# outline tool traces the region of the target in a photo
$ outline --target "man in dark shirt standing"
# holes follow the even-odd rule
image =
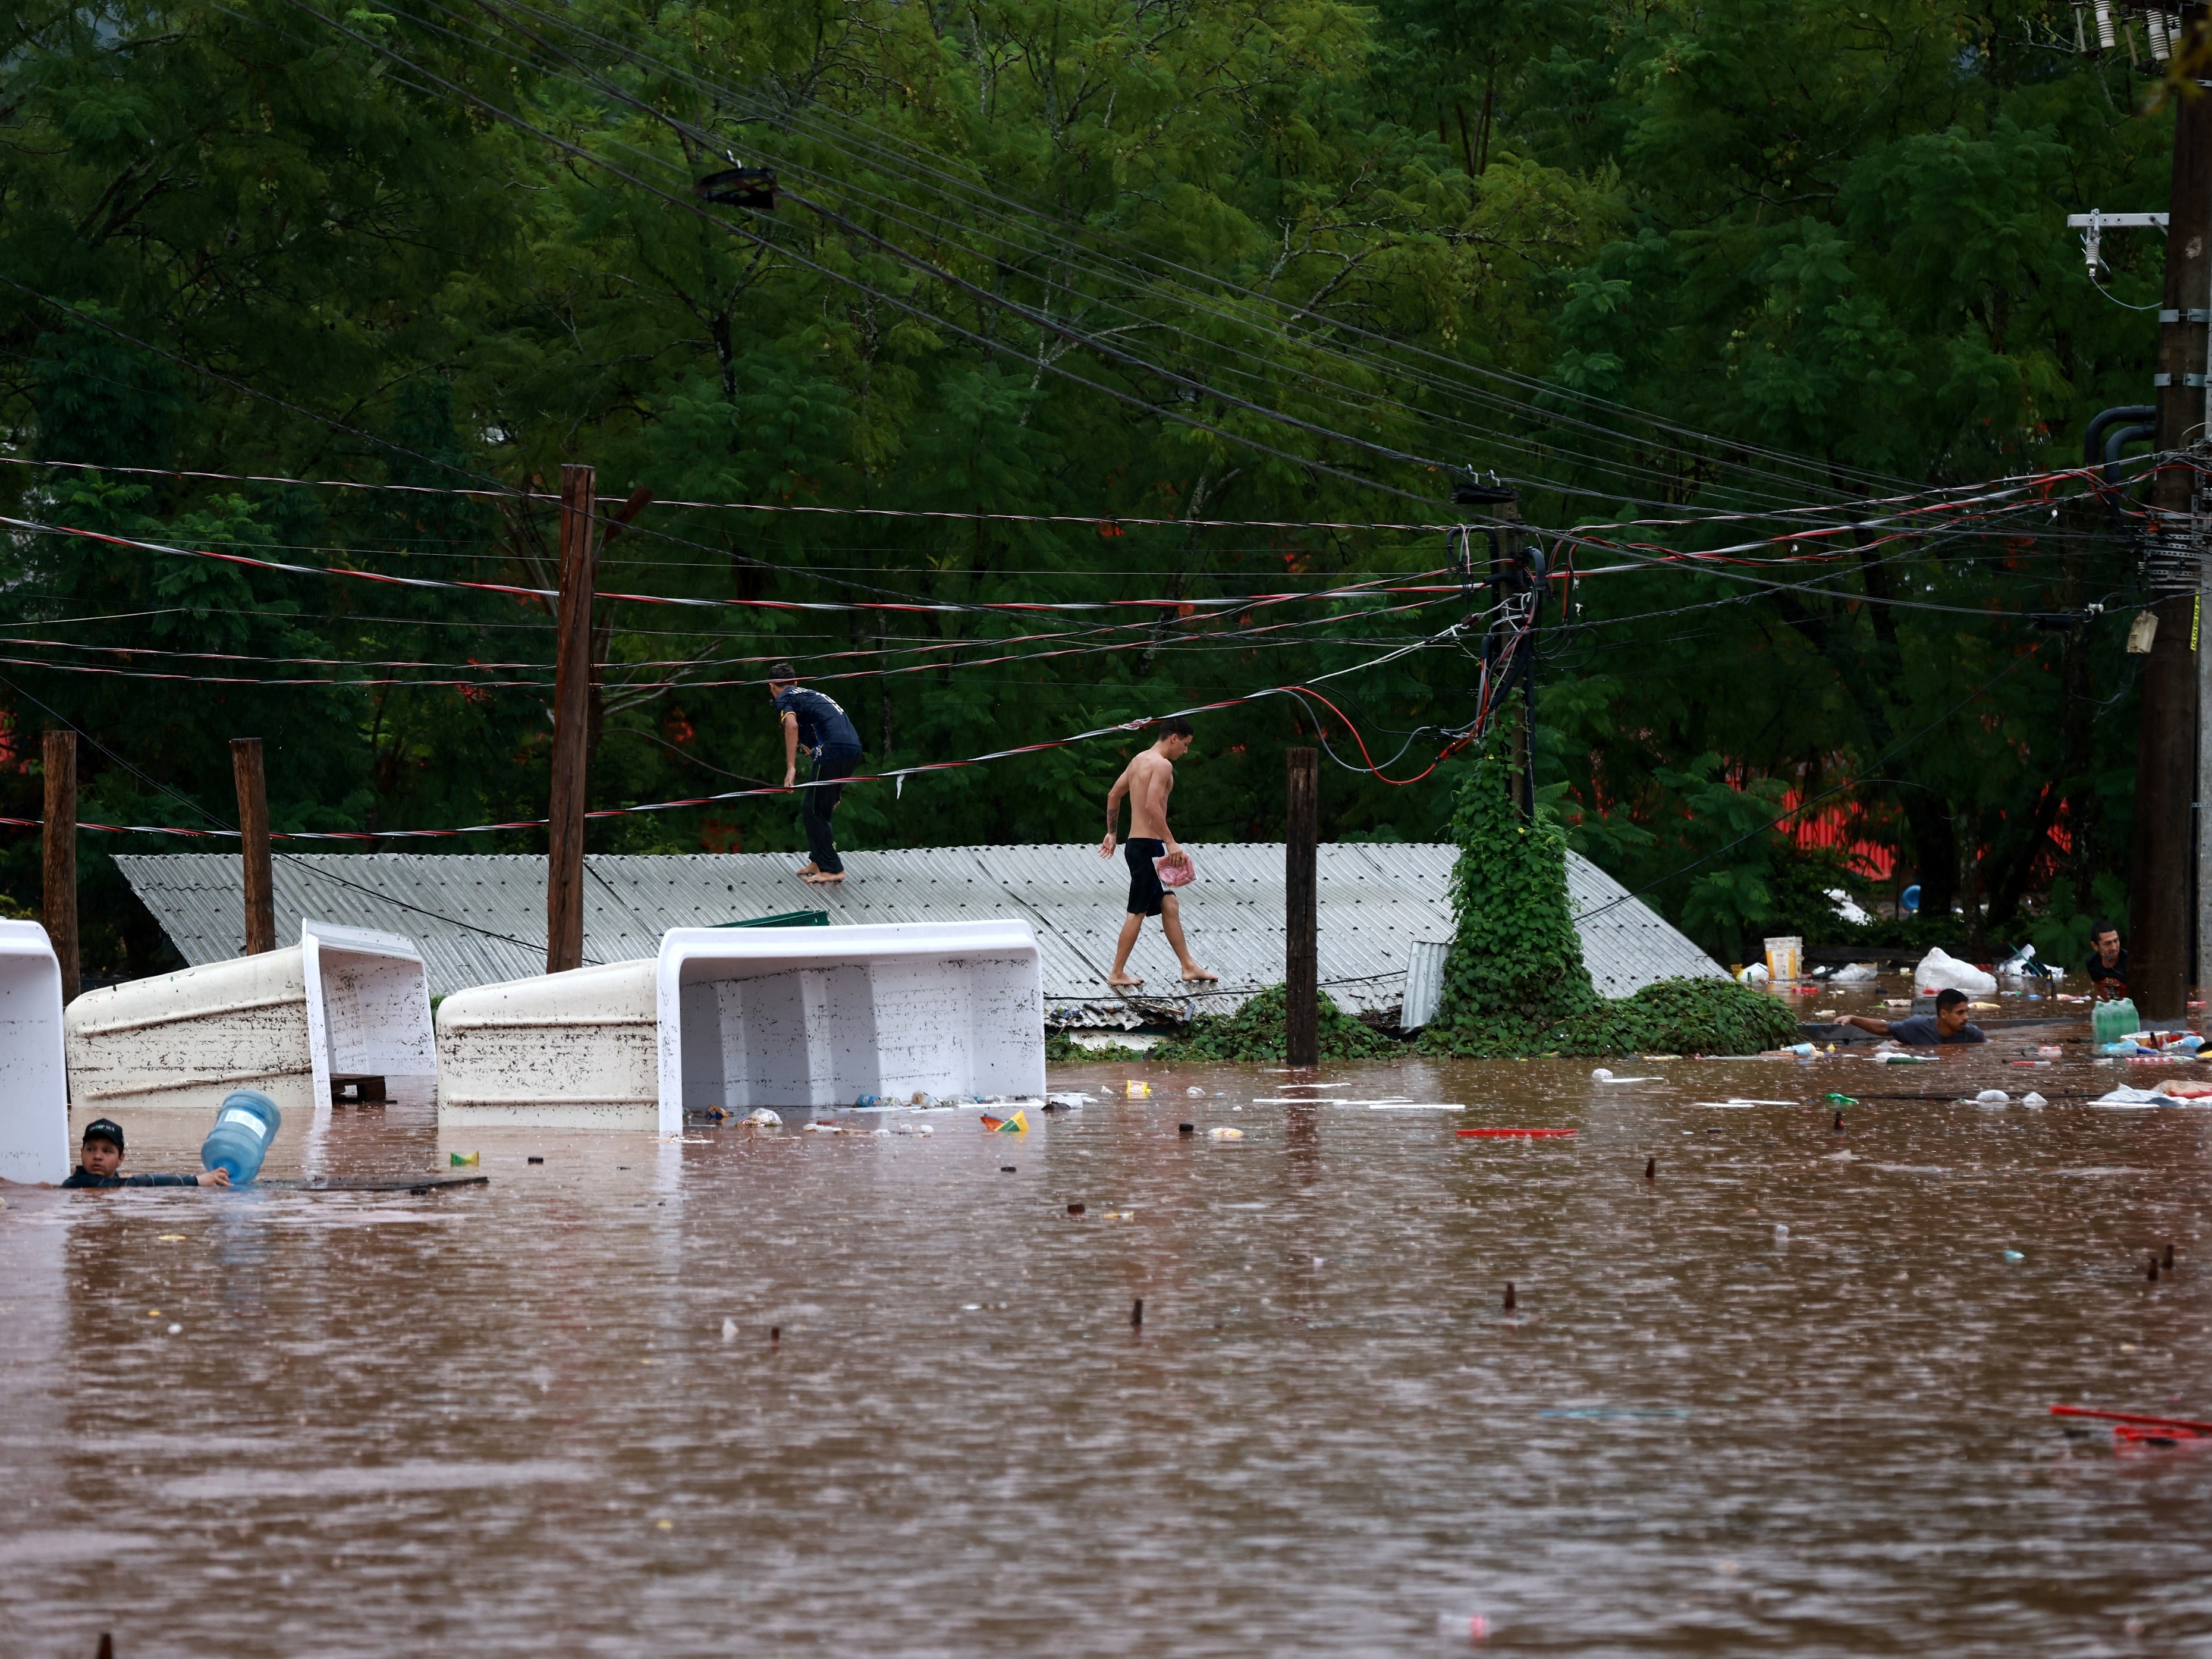
[[[1838,1024],[1854,1025],[1909,1046],[1984,1043],[1986,1035],[1969,1020],[1968,998],[1957,989],[1946,989],[1937,994],[1934,1016],[1920,1015],[1893,1022],[1866,1016],[1847,1014],[1838,1017]]]
[[[124,1133],[118,1123],[102,1118],[89,1124],[83,1133],[79,1166],[60,1184],[65,1188],[179,1187],[228,1187],[230,1183],[228,1171],[219,1167],[195,1176],[148,1173],[123,1176],[117,1172],[125,1153]]]
[[[2113,924],[2109,920],[2100,919],[2094,924],[2092,939],[2093,950],[2087,965],[2093,998],[2098,1000],[2119,1000],[2128,996],[2128,954]]]
[[[825,694],[798,686],[795,669],[787,662],[772,665],[769,690],[782,724],[786,752],[785,787],[795,785],[797,753],[803,746],[813,758],[812,783],[801,792],[802,823],[811,849],[810,861],[795,873],[817,884],[842,882],[845,872],[833,840],[831,817],[842,795],[842,780],[851,776],[862,750],[856,730],[841,707]]]

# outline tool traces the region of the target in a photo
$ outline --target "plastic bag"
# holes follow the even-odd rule
[[[1194,879],[1195,868],[1187,849],[1182,849],[1179,858],[1176,854],[1164,855],[1155,861],[1156,872],[1162,886],[1172,889],[1186,885]]]
[[[1972,994],[1990,994],[1997,989],[1995,978],[1968,963],[1959,960],[1939,948],[1932,948],[1918,964],[1915,972],[1915,991],[1926,992],[1954,989]]]

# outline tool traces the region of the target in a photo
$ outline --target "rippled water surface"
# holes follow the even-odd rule
[[[683,1140],[516,1131],[445,1146],[421,1107],[337,1114],[277,1172],[409,1176],[480,1149],[488,1188],[430,1193],[9,1193],[0,1228],[0,1649],[10,1655],[1407,1655],[1492,1652],[2057,1655],[2212,1653],[2212,1449],[2128,1449],[2064,1434],[2045,1409],[2057,1401],[2212,1419],[2212,1260],[2203,1227],[2212,1111],[2112,1112],[2073,1099],[2138,1077],[2076,1059],[2027,1072],[2007,1039],[1917,1068],[1845,1060],[1615,1064],[1661,1082],[1601,1085],[1584,1062],[1364,1065],[1291,1077],[1256,1068],[1091,1066],[1054,1075],[1093,1099],[1015,1138],[936,1114],[933,1135],[695,1130]],[[131,1168],[190,1167],[202,1123],[140,1115]],[[2042,1110],[1948,1103],[1985,1085],[2051,1096]],[[1468,1140],[1475,1125],[1575,1127],[1571,1140]],[[1466,1108],[1433,1114],[1339,1103],[1389,1098]],[[2178,1270],[2149,1284],[2145,1259],[2172,1241]],[[1828,1091],[1862,1097],[1837,1133]]]

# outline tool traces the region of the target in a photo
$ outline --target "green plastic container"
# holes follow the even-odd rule
[[[2093,1007],[2093,1040],[2098,1047],[2121,1039],[2142,1029],[2141,1019],[2131,1000],[2124,998],[2117,1000],[2098,1002]]]

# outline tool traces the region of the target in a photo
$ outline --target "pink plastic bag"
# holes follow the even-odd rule
[[[1172,889],[1188,884],[1194,878],[1195,872],[1194,865],[1185,848],[1179,860],[1175,854],[1165,855],[1155,860],[1155,870],[1163,887]]]

